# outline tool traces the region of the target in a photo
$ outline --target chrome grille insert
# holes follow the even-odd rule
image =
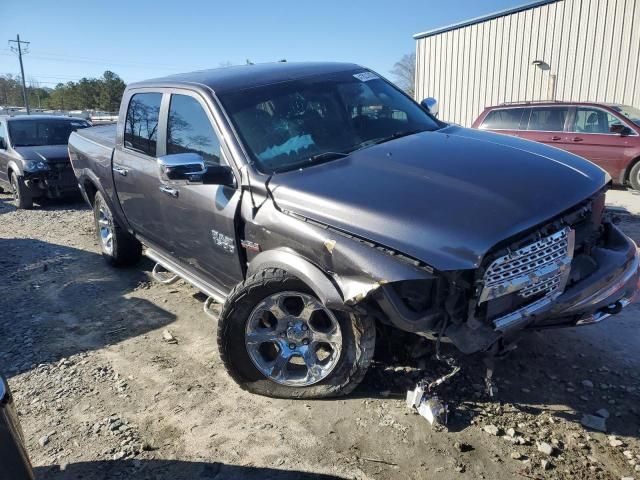
[[[568,227],[498,258],[489,265],[483,279],[484,285],[479,298],[480,303],[513,293],[525,298],[540,294],[547,296],[560,294],[564,290],[569,274],[574,248],[575,231]]]

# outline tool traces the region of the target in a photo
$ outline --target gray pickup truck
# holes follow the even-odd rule
[[[155,269],[185,279],[215,301],[225,303],[218,321],[218,343],[222,360],[238,385],[252,392],[277,397],[323,397],[348,393],[360,382],[372,358],[378,325],[385,325],[454,345],[464,353],[500,354],[526,330],[595,323],[618,312],[634,298],[639,275],[636,247],[604,214],[605,193],[611,178],[597,166],[567,152],[515,138],[444,124],[431,114],[428,103],[418,104],[379,75],[354,64],[320,63],[280,63],[226,68],[167,77],[129,85],[124,94],[117,126],[95,127],[73,133],[68,141],[72,165],[85,198],[93,208],[100,247],[112,265],[132,265],[144,253],[158,264]]]
[[[67,142],[70,134],[75,130],[90,127],[90,123],[82,119],[60,116],[38,115],[10,116],[0,116],[0,188],[9,188],[12,192],[18,208],[32,208],[34,200],[45,198],[56,198],[70,194],[78,194],[77,183],[69,161]]]

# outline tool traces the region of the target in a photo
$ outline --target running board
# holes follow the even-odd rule
[[[226,298],[226,294],[223,293],[217,288],[205,281],[195,277],[177,264],[157,251],[147,247],[144,253],[146,256],[158,264],[166,270],[178,276],[217,302],[223,304]]]

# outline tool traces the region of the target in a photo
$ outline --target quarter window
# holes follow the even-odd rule
[[[156,148],[160,106],[162,97],[162,93],[140,93],[132,96],[128,107],[125,126],[125,131],[124,135],[125,147],[150,156],[156,156]]]
[[[171,96],[167,129],[167,154],[172,154],[192,152],[201,155],[205,163],[209,165],[217,165],[221,164],[220,155],[220,142],[205,111],[197,100],[190,96],[176,94]]]
[[[568,112],[568,108],[562,107],[538,107],[532,108],[528,123],[527,130],[548,131],[563,131]]]
[[[572,131],[580,133],[590,133],[605,134],[610,133],[610,128],[612,125],[621,124],[621,121],[616,117],[600,109],[577,107],[576,112],[575,119]]]
[[[494,110],[488,113],[480,127],[481,129],[496,130],[518,130],[525,108],[511,108],[507,109]]]

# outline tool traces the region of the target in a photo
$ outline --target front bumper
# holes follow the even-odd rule
[[[57,198],[69,194],[75,194],[79,192],[76,178],[72,169],[70,163],[51,163],[48,170],[43,170],[32,172],[24,172],[24,180],[30,194],[34,198],[42,197],[53,198]]]
[[[496,330],[506,335],[525,328],[532,329],[563,327],[596,323],[620,311],[634,300],[638,291],[638,282],[640,274],[640,258],[637,247],[634,242],[611,224],[608,234],[609,238],[606,247],[596,248],[592,255],[598,264],[598,270],[566,290],[556,298],[545,298],[522,309],[492,321]]]

